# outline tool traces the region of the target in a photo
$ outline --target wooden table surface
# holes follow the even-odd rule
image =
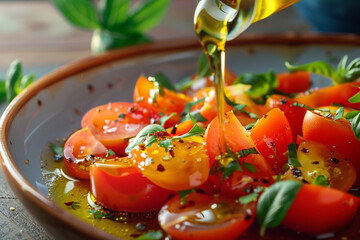
[[[4,79],[8,67],[11,61],[18,58],[23,62],[24,73],[34,73],[39,77],[65,64],[90,55],[90,48],[91,32],[75,29],[62,18],[48,1],[0,2],[0,79]],[[0,172],[0,239],[53,239],[50,235],[33,219],[14,195]],[[193,29],[193,15],[196,4],[196,0],[174,0],[162,24],[150,32],[150,36],[155,40],[168,39],[174,39],[186,37],[195,37]],[[296,13],[292,7],[253,25],[247,32],[258,33],[279,33],[288,31],[301,32],[308,31],[309,27]]]

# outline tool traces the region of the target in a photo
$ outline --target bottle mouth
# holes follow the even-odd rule
[[[258,3],[258,1],[256,0],[241,0],[240,2],[240,6],[238,7],[236,15],[233,19],[233,20],[228,22],[228,27],[229,31],[226,39],[229,41],[234,39],[240,35],[243,32],[250,26],[254,19]]]

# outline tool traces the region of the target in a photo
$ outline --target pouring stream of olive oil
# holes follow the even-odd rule
[[[225,152],[224,121],[224,104],[225,104],[223,87],[225,66],[225,45],[227,40],[232,40],[249,27],[251,24],[269,16],[274,13],[291,5],[300,0],[201,0],[198,4],[195,12],[194,21],[196,33],[208,57],[214,77],[214,81],[217,100],[217,112],[220,129],[219,130],[219,148],[221,153]]]

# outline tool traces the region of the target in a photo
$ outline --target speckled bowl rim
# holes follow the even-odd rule
[[[64,66],[54,71],[39,79],[25,90],[10,103],[4,112],[0,120],[0,132],[1,136],[0,155],[0,164],[5,177],[15,193],[22,198],[46,212],[54,219],[61,222],[70,229],[90,239],[120,239],[88,224],[65,211],[41,193],[33,186],[29,182],[21,173],[17,167],[10,154],[6,139],[8,128],[16,115],[25,104],[40,91],[49,86],[75,74],[116,61],[138,56],[143,56],[157,53],[176,52],[195,49],[200,49],[200,44],[195,38],[191,39],[184,39],[167,41],[163,41],[111,51],[100,55],[90,56],[86,58]],[[360,38],[355,35],[318,35],[289,33],[279,35],[257,34],[248,34],[242,37],[232,41],[226,45],[231,46],[272,45],[292,45],[296,46],[303,45],[325,44],[330,45],[360,45]]]

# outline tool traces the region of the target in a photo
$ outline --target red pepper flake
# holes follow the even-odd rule
[[[174,158],[175,157],[174,150],[173,149],[169,149],[169,151],[170,155]]]
[[[247,213],[246,212],[245,221],[249,221],[252,217],[252,215],[251,215]]]
[[[165,171],[165,169],[162,164],[159,164],[157,167],[157,171],[161,172]]]
[[[330,160],[331,162],[336,164],[340,162],[340,160],[336,158],[333,158]]]
[[[305,153],[309,153],[309,150],[305,148],[303,148],[302,147],[301,152]]]

